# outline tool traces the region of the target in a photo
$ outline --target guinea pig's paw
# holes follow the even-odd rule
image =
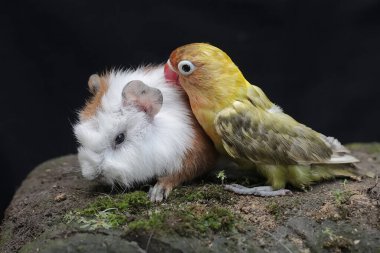
[[[161,183],[163,182],[157,182],[153,188],[151,187],[148,194],[149,197],[152,202],[161,202],[168,197],[173,188],[171,184]]]

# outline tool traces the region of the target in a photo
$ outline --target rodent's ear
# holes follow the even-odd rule
[[[91,93],[94,94],[96,94],[100,87],[101,83],[101,79],[99,75],[97,74],[93,74],[89,77],[88,84],[89,88]]]
[[[126,84],[123,89],[122,93],[123,101],[123,106],[128,106],[132,105],[145,112],[152,118],[159,112],[162,106],[163,100],[162,92],[158,89],[151,87],[147,85],[141,81],[137,80],[133,80]]]

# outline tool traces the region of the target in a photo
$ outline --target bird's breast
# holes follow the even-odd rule
[[[226,153],[222,150],[224,150],[221,138],[217,133],[214,123],[216,117],[219,112],[223,110],[230,101],[228,100],[223,100],[219,98],[223,97],[226,98],[226,96],[223,96],[214,92],[212,96],[205,96],[205,94],[209,94],[207,92],[199,94],[200,92],[189,88],[187,91],[189,97],[191,108],[197,120],[202,127],[206,133],[211,139],[219,152]]]
[[[210,137],[217,149],[222,148],[222,144],[220,136],[217,133],[215,127],[214,122],[216,115],[215,111],[204,109],[198,109],[192,108],[195,116],[197,120],[204,130],[209,137]]]

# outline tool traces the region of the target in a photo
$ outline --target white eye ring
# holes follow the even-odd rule
[[[193,63],[187,60],[183,60],[178,63],[178,70],[181,74],[186,76],[191,74],[196,68],[193,64]]]

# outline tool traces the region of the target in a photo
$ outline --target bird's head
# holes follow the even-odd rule
[[[229,80],[243,77],[240,71],[227,54],[218,48],[209,44],[203,43],[192,43],[180,47],[176,49],[171,53],[170,57],[165,66],[165,76],[167,80],[180,85],[189,93],[190,89],[205,90],[211,90],[217,86],[222,86],[226,82],[233,86],[233,83],[237,80]]]

